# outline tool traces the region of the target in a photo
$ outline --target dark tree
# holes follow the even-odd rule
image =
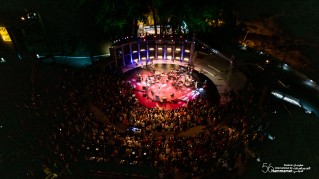
[[[154,20],[154,28],[159,24],[161,28],[161,34],[169,24],[170,25],[174,34],[181,34],[181,25],[185,22],[188,26],[191,32],[204,32],[208,31],[212,28],[208,22],[213,19],[217,19],[220,13],[221,5],[214,1],[198,0],[193,0],[187,1],[177,0],[173,1],[169,0],[138,0],[134,1],[128,0],[104,0],[100,2],[101,4],[96,19],[97,23],[107,32],[109,37],[118,37],[126,35],[135,35],[137,19],[143,19],[147,13],[151,13]],[[155,34],[157,34],[157,28],[155,28]]]
[[[107,37],[112,38],[120,37],[126,35],[132,35],[136,32],[133,32],[135,28],[136,24],[138,18],[142,18],[144,13],[147,9],[143,0],[137,0],[133,1],[127,0],[103,0],[101,4],[99,11],[96,17],[97,24],[101,26],[106,33],[107,31]]]

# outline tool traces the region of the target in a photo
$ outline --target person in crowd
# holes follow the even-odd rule
[[[46,153],[41,154],[41,159],[46,168],[54,169],[64,176],[72,176],[72,169],[82,160],[95,161],[118,161],[122,164],[135,165],[143,163],[151,163],[153,167],[160,169],[159,177],[177,175],[182,173],[186,176],[199,176],[206,173],[214,172],[233,173],[238,167],[238,158],[244,158],[246,149],[256,149],[264,139],[263,135],[257,131],[259,125],[249,117],[249,108],[255,99],[253,86],[249,86],[249,95],[243,91],[230,91],[228,95],[230,99],[226,105],[213,104],[205,95],[200,95],[195,99],[189,102],[187,106],[171,110],[165,110],[157,108],[148,108],[136,102],[132,96],[135,88],[121,76],[116,76],[107,71],[95,71],[89,68],[80,73],[70,68],[64,68],[59,71],[56,84],[42,88],[39,95],[26,100],[23,105],[17,104],[17,108],[24,110],[30,120],[37,125],[36,143],[29,144],[31,149],[36,145],[40,145]],[[194,127],[204,125],[205,129],[197,135],[181,136],[181,132],[188,131]],[[103,119],[97,119],[92,110],[92,105],[98,108],[105,114]],[[137,133],[128,133],[120,128],[127,128],[133,127],[141,130]],[[23,130],[32,130],[31,126]],[[44,77],[40,83],[45,83]],[[230,116],[232,120],[225,121]],[[78,81],[84,81],[84,85]],[[26,123],[23,119],[20,123]]]

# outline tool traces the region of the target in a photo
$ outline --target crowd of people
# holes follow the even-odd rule
[[[222,105],[212,101],[203,94],[196,99],[188,102],[187,106],[172,110],[165,110],[157,108],[147,108],[140,104],[134,96],[134,89],[131,84],[125,81],[122,74],[99,68],[91,67],[80,70],[67,67],[56,67],[59,69],[53,73],[39,73],[38,86],[36,93],[23,104],[17,104],[18,110],[24,110],[27,115],[21,118],[20,123],[26,126],[26,130],[34,135],[33,142],[27,143],[30,147],[17,155],[37,159],[46,175],[75,176],[85,173],[89,170],[79,166],[86,162],[102,164],[107,163],[124,166],[151,166],[155,173],[149,174],[160,178],[178,175],[185,177],[199,176],[203,175],[231,177],[237,175],[239,169],[251,153],[251,149],[256,147],[263,139],[262,133],[258,128],[263,121],[255,121],[250,114],[250,106],[258,99],[257,90],[251,84],[242,91],[230,91],[228,95],[229,103]],[[181,132],[185,132],[198,126],[205,126],[197,135],[181,135]],[[103,121],[91,107],[96,107],[103,112]],[[133,173],[146,176],[142,171],[131,171]],[[29,168],[29,174],[34,175],[35,168]],[[36,148],[31,154],[27,152]],[[53,75],[56,80],[51,80]]]
[[[140,104],[134,97],[134,87],[122,77],[116,78],[106,73],[95,77],[91,83],[90,94],[93,104],[102,110],[113,125],[124,126],[125,129],[134,128],[140,129],[139,132],[125,133],[119,133],[117,144],[113,151],[109,153],[124,161],[129,164],[133,162],[136,164],[145,162],[145,158],[143,154],[147,155],[153,166],[157,168],[163,176],[168,175],[183,174],[187,176],[191,176],[203,174],[211,172],[223,172],[229,174],[236,174],[236,170],[246,157],[247,152],[254,155],[250,150],[252,144],[263,140],[263,137],[256,127],[261,124],[250,119],[250,113],[249,108],[254,101],[255,90],[252,85],[248,86],[247,91],[230,91],[228,95],[230,102],[224,106],[212,102],[204,95],[199,95],[197,99],[188,102],[187,106],[172,110],[164,110],[157,108],[147,108]],[[179,136],[180,132],[186,131],[197,126],[206,126],[206,128],[196,136]],[[231,121],[225,124],[223,123],[226,118],[231,118]],[[104,152],[102,156],[108,156]],[[97,84],[95,80],[99,81]]]

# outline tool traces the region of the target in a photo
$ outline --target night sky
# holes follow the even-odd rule
[[[281,0],[283,1],[271,0],[264,1],[256,0],[246,0],[244,1],[238,1],[236,6],[240,12],[239,18],[251,20],[252,19],[260,19],[270,17],[276,15],[278,20],[277,24],[284,29],[283,30],[294,38],[298,39],[303,38],[318,43],[319,41],[319,34],[316,32],[319,32],[319,10],[318,12],[319,5],[319,1],[313,0],[306,0],[302,1],[298,0]]]
[[[274,0],[243,0],[239,1],[229,0],[223,3],[230,8],[239,11],[239,18],[244,20],[261,19],[269,17],[274,15],[278,16],[278,25],[283,28],[285,32],[289,33],[293,38],[302,38],[319,43],[319,36],[317,32],[319,32],[319,1],[313,0],[280,0],[282,1]],[[86,3],[84,5],[91,4],[93,11],[94,9],[94,5],[96,1],[82,0],[70,0],[66,1],[62,0],[51,1],[43,0],[11,0],[9,1],[3,1],[1,4],[0,11],[3,12],[13,11],[18,13],[22,11],[26,8],[38,8],[43,17],[44,21],[50,24],[56,22],[67,29],[74,30],[83,26],[79,25],[84,22],[88,23],[87,19],[83,19],[84,15],[88,17],[94,12],[88,8],[80,8],[79,4]],[[83,10],[83,14],[79,14],[79,10]],[[92,11],[90,12],[84,12],[86,11]]]

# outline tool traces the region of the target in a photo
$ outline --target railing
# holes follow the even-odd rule
[[[229,58],[227,57],[223,54],[217,50],[211,47],[203,42],[196,38],[195,41],[196,42],[200,44],[207,49],[212,53],[213,53],[226,60],[230,62],[231,63],[233,62],[232,58]]]
[[[101,54],[103,55],[85,56],[38,56],[38,59],[43,61],[44,62],[49,62],[54,63],[65,64],[77,67],[82,67],[90,65],[92,65],[93,60],[94,61],[98,61],[102,58],[104,58],[110,56],[109,54]]]

